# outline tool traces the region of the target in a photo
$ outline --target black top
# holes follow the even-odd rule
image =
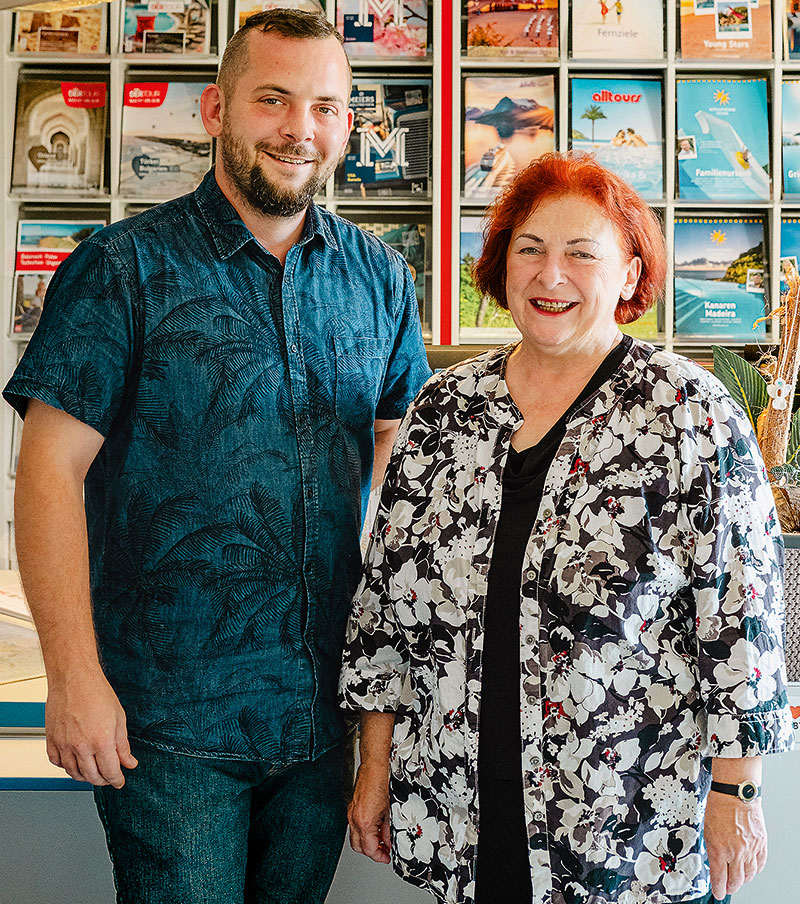
[[[520,588],[524,556],[542,497],[546,475],[566,432],[566,423],[575,409],[606,382],[622,362],[632,343],[631,337],[626,336],[605,358],[576,400],[539,443],[520,452],[510,448],[503,476],[503,492],[489,575],[484,620],[479,747],[479,786],[482,776],[521,783],[520,671]]]

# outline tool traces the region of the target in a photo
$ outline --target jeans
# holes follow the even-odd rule
[[[166,752],[141,744],[131,744],[140,765],[126,772],[126,784],[120,791],[108,786],[95,788],[95,801],[105,829],[117,891],[117,904],[323,904],[334,875],[346,830],[346,810],[353,786],[353,738],[312,762],[306,762],[272,773],[264,763],[199,758]]]

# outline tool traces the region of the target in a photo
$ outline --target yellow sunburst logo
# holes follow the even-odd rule
[[[714,91],[713,98],[716,103],[720,105],[726,105],[730,102],[730,97],[728,92],[722,89],[718,89]]]
[[[711,241],[717,244],[724,244],[726,241],[726,233],[719,230],[713,230],[710,235]]]

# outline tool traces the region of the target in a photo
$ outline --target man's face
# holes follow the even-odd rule
[[[352,122],[352,114],[349,109],[350,75],[343,48],[334,37],[319,39],[293,39],[270,33],[252,32],[248,40],[248,60],[245,72],[224,101],[221,133],[218,138],[220,162],[226,175],[247,203],[262,214],[274,217],[291,217],[303,211],[333,172],[345,149]]]

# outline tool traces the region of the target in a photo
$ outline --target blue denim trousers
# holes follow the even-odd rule
[[[316,759],[275,772],[262,763],[199,758],[162,751],[145,745],[131,744],[140,765],[127,773],[123,789],[95,788],[95,801],[105,829],[114,872],[118,904],[323,904],[334,875],[346,830],[346,810],[353,786],[353,738]]]

